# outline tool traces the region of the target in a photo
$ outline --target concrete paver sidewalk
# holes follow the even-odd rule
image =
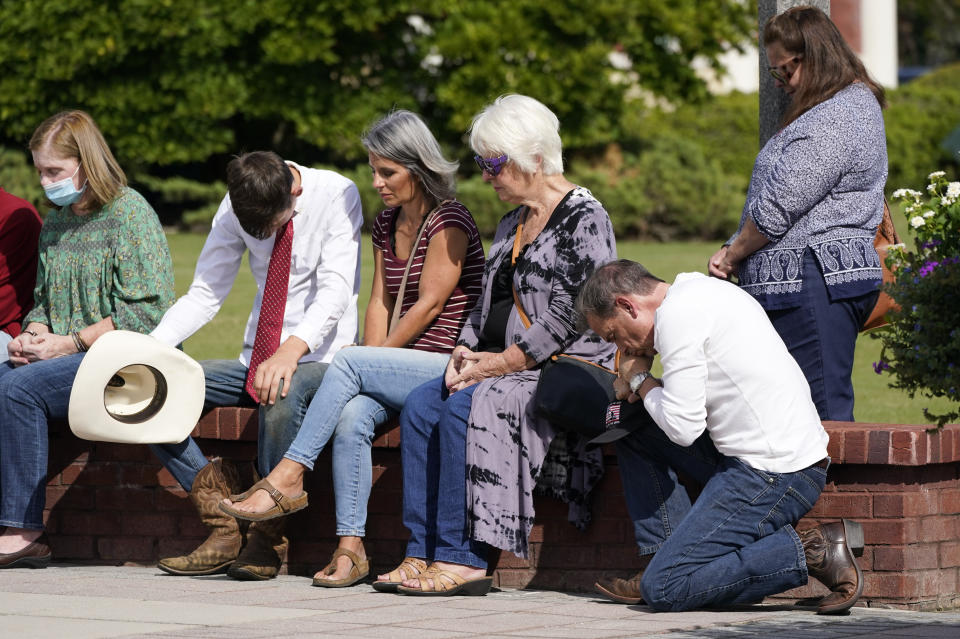
[[[428,598],[378,593],[367,585],[344,589],[313,588],[304,577],[284,576],[267,582],[238,582],[223,576],[188,578],[168,576],[153,568],[54,564],[46,570],[0,570],[0,633],[3,637],[73,639],[120,637],[201,637],[258,638],[262,637],[397,638],[560,638],[595,639],[664,636],[674,639],[700,638],[771,637],[786,639],[805,637],[959,638],[960,612],[926,613],[858,608],[846,617],[826,617],[776,606],[760,606],[728,611],[702,611],[686,613],[654,613],[644,606],[624,606],[605,602],[599,596],[530,590],[504,590],[481,597]]]

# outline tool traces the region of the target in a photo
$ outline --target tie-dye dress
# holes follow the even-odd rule
[[[467,500],[472,538],[524,557],[527,553],[527,539],[534,520],[533,490],[543,471],[544,459],[557,431],[534,411],[534,397],[540,369],[532,369],[482,381],[473,396],[467,435]],[[597,267],[616,258],[615,239],[610,219],[600,202],[585,188],[578,187],[570,191],[553,212],[547,224],[518,259],[512,282],[533,325],[525,329],[515,307],[511,308],[506,329],[506,345],[515,344],[541,364],[556,353],[568,353],[612,368],[616,348],[590,331],[581,335],[576,328],[573,305],[579,288]],[[462,330],[459,343],[476,349],[491,305],[491,291],[495,276],[510,253],[523,206],[506,214],[497,228],[484,273],[482,297]]]

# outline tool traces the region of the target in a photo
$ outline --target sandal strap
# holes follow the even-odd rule
[[[337,548],[332,555],[330,564],[335,564],[337,559],[341,556],[345,556],[349,558],[354,567],[359,567],[363,561],[356,553],[344,548]]]
[[[418,576],[420,586],[419,590],[423,592],[443,592],[466,583],[466,579],[457,574],[447,570],[442,570],[433,564],[425,572]]]
[[[349,558],[351,562],[351,566],[348,575],[349,578],[358,577],[362,571],[362,564],[366,563],[370,560],[361,560],[358,555],[347,549],[337,548],[334,552],[329,562],[320,572],[325,575],[329,576],[335,573],[337,569],[337,559],[341,556],[345,556]]]
[[[393,570],[388,575],[388,582],[399,583],[407,579],[413,579],[427,571],[428,567],[427,563],[423,560],[415,557],[405,557],[399,566]],[[412,570],[416,570],[415,574]]]
[[[282,492],[277,489],[264,478],[259,481],[253,488],[263,490],[267,493],[280,509],[283,512],[287,512],[291,507],[289,503],[290,499],[285,496]]]

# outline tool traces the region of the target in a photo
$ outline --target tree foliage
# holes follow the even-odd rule
[[[453,0],[317,0],[308,3],[279,0],[1,0],[0,5],[0,145],[21,147],[35,126],[48,115],[66,108],[84,108],[94,115],[126,168],[202,163],[242,148],[272,148],[306,161],[355,160],[363,155],[357,140],[365,126],[394,106],[419,110],[457,156],[462,154],[463,135],[475,111],[501,93],[522,92],[543,100],[559,115],[568,149],[598,147],[623,135],[623,116],[642,96],[691,101],[705,96],[705,86],[690,67],[694,58],[705,58],[713,64],[724,48],[744,42],[755,28],[756,0],[705,0],[677,3],[670,0],[601,0],[588,4],[571,0],[521,0],[485,2]],[[616,51],[630,66],[616,66]]]

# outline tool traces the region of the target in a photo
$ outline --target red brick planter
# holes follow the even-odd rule
[[[960,425],[947,426],[942,432],[928,433],[925,426],[826,422],[833,461],[824,495],[799,528],[843,517],[855,518],[864,525],[867,546],[861,563],[866,579],[863,603],[919,609],[960,606],[960,517]],[[87,442],[76,439],[64,425],[51,427],[46,516],[56,559],[145,563],[193,549],[206,535],[183,491],[145,447]],[[599,575],[630,575],[640,566],[624,503],[615,456],[607,454],[608,471],[594,497],[592,526],[583,534],[567,522],[567,506],[546,497],[536,500],[537,523],[532,531],[530,559],[524,560],[503,552],[496,561],[495,581],[502,586],[588,591]],[[367,549],[378,571],[390,569],[402,558],[407,534],[400,521],[401,487],[398,428],[385,430],[374,442],[374,487],[369,506]],[[327,563],[336,541],[329,452],[324,452],[308,479],[311,507],[291,517],[288,527],[291,544],[287,566],[289,573],[308,575]],[[205,453],[243,462],[254,458],[257,422],[254,410],[225,408],[208,412],[193,431]],[[787,596],[807,596],[821,590],[813,583]],[[242,473],[249,482],[249,464]]]

